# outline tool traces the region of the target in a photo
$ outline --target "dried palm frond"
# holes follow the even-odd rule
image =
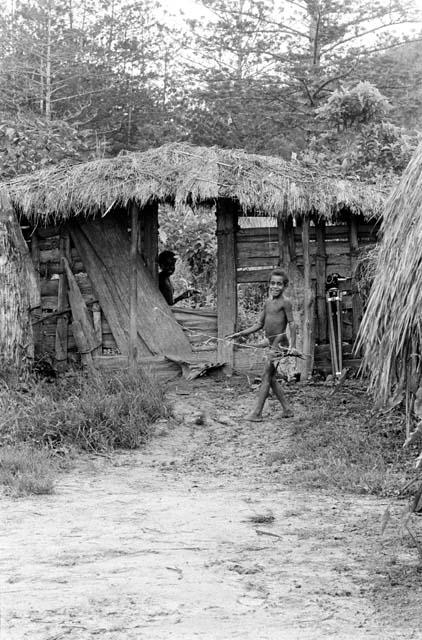
[[[360,328],[359,341],[365,352],[364,363],[369,370],[371,386],[378,396],[380,402],[386,402],[392,391],[404,390],[408,393],[414,393],[420,384],[422,372],[421,360],[422,350],[422,144],[416,151],[399,184],[393,191],[387,203],[382,226],[383,239],[380,247],[375,276],[367,308]]]

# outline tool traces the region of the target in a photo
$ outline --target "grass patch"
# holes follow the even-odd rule
[[[67,445],[94,452],[120,448],[134,449],[144,443],[149,437],[151,424],[159,417],[168,413],[163,391],[139,370],[135,375],[124,372],[109,374],[98,373],[94,376],[88,376],[81,373],[71,373],[60,378],[54,383],[38,380],[5,389],[0,394],[0,436],[2,444],[14,444],[18,442],[28,442],[40,447],[46,446],[54,450],[61,449]]]
[[[141,371],[134,374],[126,372],[100,373],[88,376],[81,372],[74,372],[64,375],[53,382],[37,378],[30,379],[24,382],[14,379],[0,380],[0,438],[1,466],[0,483],[16,495],[48,493],[52,490],[52,477],[54,473],[51,454],[66,455],[75,450],[102,452],[118,448],[133,449],[145,443],[150,436],[151,424],[158,418],[169,413],[162,389]]]
[[[404,416],[398,411],[384,415],[374,413],[372,400],[366,393],[363,386],[353,381],[351,389],[346,387],[330,396],[332,389],[323,386],[309,387],[309,394],[306,401],[306,407],[313,407],[312,414],[305,418],[296,418],[289,451],[289,458],[295,463],[291,479],[293,484],[300,484],[315,488],[335,488],[343,491],[387,496],[396,495],[401,487],[412,477],[412,463],[415,457],[414,451],[404,451],[402,447],[404,440]]]
[[[0,449],[0,483],[5,489],[6,493],[18,497],[34,494],[39,495],[52,494],[54,487],[54,478],[57,468],[50,453],[45,450],[38,450],[28,445],[20,445],[18,446],[7,446]]]

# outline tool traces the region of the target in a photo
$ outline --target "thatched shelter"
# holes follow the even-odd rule
[[[422,145],[420,145],[397,186],[393,191],[386,204],[382,227],[382,235],[375,277],[365,315],[361,326],[360,340],[365,350],[364,364],[368,367],[372,387],[382,404],[393,396],[397,402],[406,394],[408,408],[411,408],[412,397],[422,383],[422,210]]]
[[[238,151],[171,144],[141,153],[129,153],[72,166],[63,165],[22,176],[1,185],[2,201],[19,220],[30,227],[27,238],[38,284],[54,315],[55,346],[57,359],[66,360],[69,343],[68,334],[70,325],[78,350],[83,354],[104,355],[101,345],[101,323],[105,321],[121,355],[132,358],[139,356],[150,357],[187,353],[186,345],[172,323],[175,316],[166,308],[157,290],[158,208],[160,203],[208,204],[216,207],[216,228],[218,251],[216,337],[221,338],[235,330],[237,318],[237,282],[265,282],[271,269],[279,263],[288,270],[295,295],[302,298],[303,349],[309,356],[305,366],[308,374],[312,366],[316,308],[318,341],[322,343],[326,337],[325,284],[327,272],[341,269],[351,276],[360,245],[375,242],[372,221],[380,216],[384,195],[376,187],[357,180],[342,180],[296,161],[248,154]],[[267,216],[278,220],[277,227],[256,230],[239,229],[238,221],[240,216]],[[216,356],[221,363],[235,364],[234,346],[219,339]],[[348,322],[356,333],[359,322],[359,302],[351,290],[350,305],[356,312]],[[83,298],[88,295],[76,276],[88,273],[91,295],[87,311]],[[38,329],[52,319],[40,308],[33,325]],[[207,315],[208,333],[211,319]],[[45,263],[44,276],[39,277]]]

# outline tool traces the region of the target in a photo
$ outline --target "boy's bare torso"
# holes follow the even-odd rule
[[[289,316],[290,304],[283,298],[278,298],[276,299],[271,299],[266,301],[261,317],[266,338],[268,339],[271,345],[279,334],[285,334],[279,342],[282,345],[289,345],[286,334],[287,325],[290,320]]]

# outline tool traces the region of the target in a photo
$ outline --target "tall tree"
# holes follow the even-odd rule
[[[359,0],[293,0],[257,2],[218,0],[202,0],[202,4],[210,13],[211,17],[204,27],[194,23],[193,28],[200,63],[196,67],[197,99],[200,105],[193,120],[192,138],[197,142],[202,136],[206,142],[223,140],[230,145],[237,141],[248,149],[272,152],[283,138],[295,146],[305,146],[320,124],[315,117],[317,107],[334,91],[346,83],[352,84],[365,79],[365,58],[395,45],[400,41],[397,31],[402,25],[417,24],[421,17],[411,0],[392,0],[388,6],[380,0],[369,3]],[[246,69],[239,85],[237,68]],[[205,115],[211,124],[207,130],[203,123]],[[202,125],[202,129],[196,125],[196,118]]]

